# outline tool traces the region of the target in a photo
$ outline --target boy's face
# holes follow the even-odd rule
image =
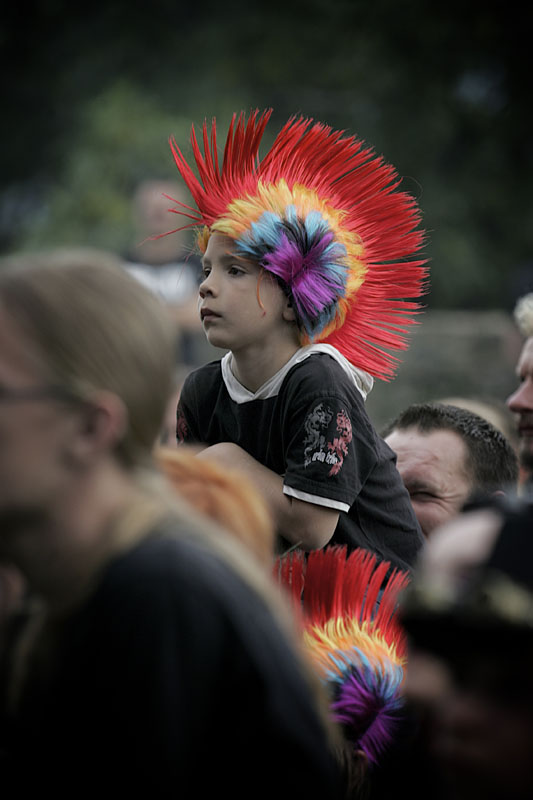
[[[285,339],[293,340],[295,325],[288,324],[295,319],[286,297],[274,277],[253,262],[242,259],[234,254],[234,241],[229,237],[215,232],[210,236],[203,260],[203,279],[199,288],[199,308],[203,327],[210,344],[236,352],[259,345],[263,349],[277,344]]]

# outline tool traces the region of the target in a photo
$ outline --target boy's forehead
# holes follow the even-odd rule
[[[229,236],[218,233],[213,233],[209,238],[206,249],[202,258],[203,263],[207,262],[211,263],[215,261],[226,263],[232,261],[236,261],[255,266],[259,268],[257,262],[246,258],[239,254],[236,242]]]
[[[209,237],[204,255],[204,258],[211,259],[214,257],[220,258],[222,256],[231,256],[236,255],[236,243],[232,238],[226,235],[218,233],[212,233]]]

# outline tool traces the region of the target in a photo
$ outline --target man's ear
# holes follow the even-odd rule
[[[96,456],[106,452],[112,452],[116,446],[124,437],[128,424],[128,411],[122,400],[115,393],[104,391],[99,391],[94,393],[86,403],[82,404],[76,416],[74,433],[69,443],[68,450],[71,461],[81,466],[90,463]]]

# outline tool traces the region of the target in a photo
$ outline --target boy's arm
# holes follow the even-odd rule
[[[304,550],[318,549],[325,546],[332,537],[338,522],[339,512],[333,509],[302,501],[283,494],[283,478],[264,466],[236,444],[223,442],[208,447],[196,456],[212,460],[222,465],[242,470],[258,488],[270,509],[279,534],[292,543],[300,545]]]

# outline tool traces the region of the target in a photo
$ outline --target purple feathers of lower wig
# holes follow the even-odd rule
[[[334,699],[330,705],[335,719],[344,727],[347,737],[357,749],[363,750],[370,762],[375,764],[394,739],[402,714],[404,703],[401,687],[403,676],[403,670],[401,666],[390,661],[372,664],[360,650],[353,648],[350,658],[354,663],[340,678],[332,679],[336,686]]]

